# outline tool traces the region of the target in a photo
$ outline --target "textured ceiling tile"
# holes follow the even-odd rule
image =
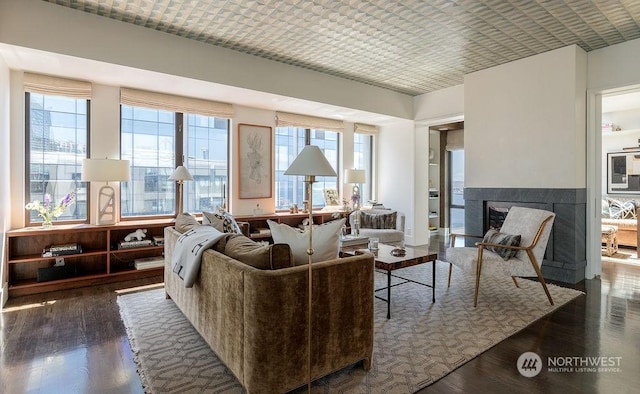
[[[222,1],[188,0],[42,0],[64,6],[258,56],[412,95],[416,95],[462,83],[465,74],[574,43],[588,51],[640,37],[640,0],[600,0],[592,2],[581,0],[433,0],[429,1],[411,0],[284,0],[228,0]]]

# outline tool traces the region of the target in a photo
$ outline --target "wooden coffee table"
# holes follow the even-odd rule
[[[391,317],[390,309],[391,301],[391,288],[400,285],[411,282],[432,288],[432,302],[435,302],[436,261],[437,257],[437,253],[422,250],[410,247],[405,247],[405,256],[393,256],[391,253],[395,246],[380,243],[378,252],[374,254],[375,258],[375,267],[387,272],[387,286],[374,291],[377,292],[387,290],[387,297],[386,299],[376,295],[375,297],[384,301],[387,303],[387,320]],[[432,283],[428,284],[412,280],[407,278],[392,274],[393,271],[421,264],[427,263],[432,262]],[[368,249],[364,249],[356,246],[357,247],[346,247],[341,250],[342,256],[350,256],[363,253],[370,253]],[[392,285],[391,281],[392,276],[404,281]]]

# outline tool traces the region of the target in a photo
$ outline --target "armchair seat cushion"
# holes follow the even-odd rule
[[[506,261],[498,254],[487,249],[483,249],[483,254],[482,275],[535,277],[537,275],[531,264],[527,259],[525,253],[525,260],[520,259],[518,254]],[[447,260],[464,271],[475,275],[477,265],[478,247],[454,247],[448,248],[446,252]]]
[[[360,228],[360,236],[365,237],[374,238],[378,238],[380,243],[391,244],[398,244],[404,242],[404,232],[394,229],[376,229]]]

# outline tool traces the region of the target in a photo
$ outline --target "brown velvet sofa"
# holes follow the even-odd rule
[[[165,230],[165,289],[168,297],[172,299],[216,354],[232,372],[249,393],[284,393],[307,383],[307,310],[308,266],[298,266],[272,270],[257,269],[211,249],[204,251],[199,274],[192,288],[185,288],[183,282],[171,269],[171,261],[174,245],[180,233],[168,226]],[[313,264],[311,374],[315,379],[361,361],[366,371],[371,367],[374,329],[373,320],[374,268],[373,255],[366,254],[354,257],[337,259]]]

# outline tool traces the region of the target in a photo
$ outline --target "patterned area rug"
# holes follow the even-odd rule
[[[499,279],[485,278],[481,283],[478,307],[473,308],[473,278],[455,269],[451,287],[446,288],[448,264],[437,262],[436,304],[431,303],[431,288],[409,283],[392,288],[391,320],[386,320],[386,302],[375,299],[375,333],[373,367],[366,373],[359,365],[344,369],[314,382],[314,392],[366,393],[412,393],[431,384],[486,350],[583,293],[575,290],[548,285],[556,306],[550,306],[539,282],[519,279],[520,289],[516,288],[510,278]],[[165,299],[163,288],[120,296],[118,302],[145,389],[148,393],[242,393],[243,389],[233,375],[220,361],[171,300]],[[431,264],[425,264],[396,271],[400,275],[426,283],[431,283]],[[386,274],[376,274],[376,289],[386,284]]]

